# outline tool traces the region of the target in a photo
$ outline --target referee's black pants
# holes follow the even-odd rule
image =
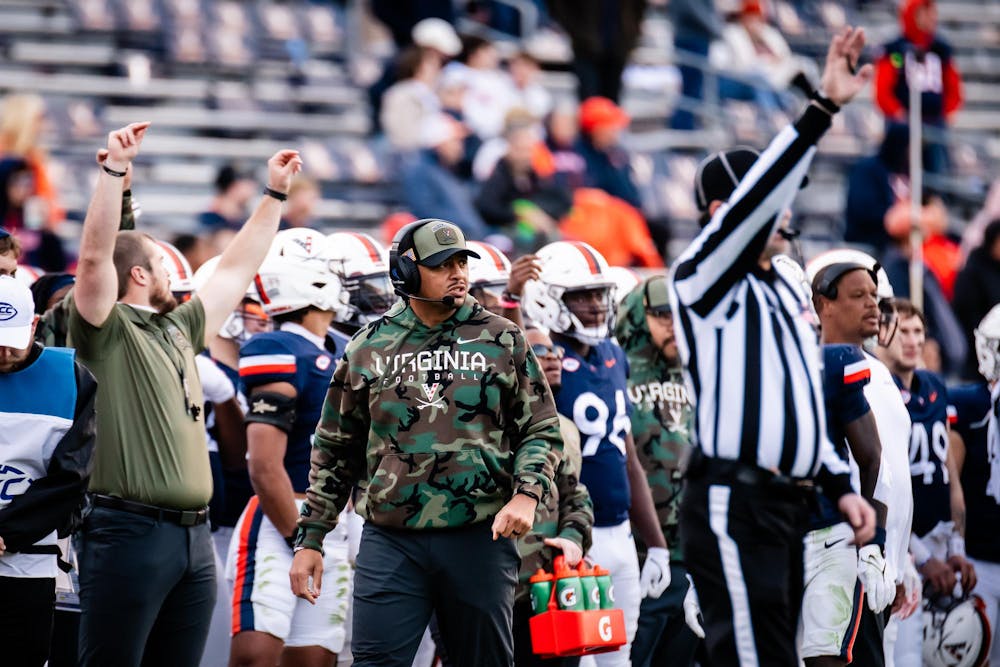
[[[808,516],[808,504],[803,493],[761,485],[716,483],[706,478],[690,479],[686,482],[680,516],[680,526],[686,564],[694,581],[704,619],[705,644],[710,664],[714,666],[764,666],[797,667],[796,634],[803,589],[803,537]]]

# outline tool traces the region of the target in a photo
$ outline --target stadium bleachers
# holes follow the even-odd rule
[[[371,134],[365,89],[387,51],[385,43],[370,39],[373,30],[359,3],[265,2],[181,0],[0,0],[0,92],[37,91],[48,101],[50,121],[49,144],[63,202],[72,219],[82,219],[94,172],[86,167],[106,130],[133,120],[148,119],[155,123],[136,166],[136,193],[149,226],[177,231],[193,228],[195,213],[208,205],[215,168],[230,161],[256,169],[279,145],[301,148],[308,168],[324,188],[319,223],[328,226],[369,229],[398,206],[398,192],[387,151]],[[698,157],[734,141],[763,145],[781,119],[764,119],[745,103],[728,102],[707,112],[720,121],[705,131],[679,132],[663,129],[678,95],[670,26],[661,3],[652,3],[632,69],[627,71],[623,104],[635,120],[627,145],[633,150],[649,216],[671,220],[678,243],[693,234],[694,209],[689,186]],[[956,169],[944,184],[952,190],[956,224],[969,217],[1000,156],[1000,4],[944,0],[939,3],[942,30],[954,45],[965,81],[966,107],[956,117],[951,148]],[[799,198],[800,219],[807,237],[820,241],[842,225],[845,168],[876,146],[883,122],[869,100],[850,106],[823,142],[809,195]],[[777,21],[796,52],[819,58],[831,32],[846,21],[865,25],[875,46],[899,31],[892,2],[883,0],[845,9],[839,2],[775,2]],[[558,97],[572,96],[574,83],[563,49],[545,62],[544,84]]]

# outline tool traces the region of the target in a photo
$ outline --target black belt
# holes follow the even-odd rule
[[[197,510],[178,510],[158,507],[116,497],[103,495],[93,494],[92,498],[94,506],[117,510],[135,514],[166,522],[174,523],[184,527],[196,526],[206,523],[209,517],[208,507]]]
[[[809,497],[815,493],[816,487],[811,479],[797,478],[781,474],[756,466],[746,464],[739,461],[705,456],[698,449],[694,449],[685,476],[691,480],[703,480],[709,483],[737,484],[750,487],[765,487],[771,489]]]

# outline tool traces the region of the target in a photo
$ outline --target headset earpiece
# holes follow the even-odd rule
[[[414,295],[420,290],[420,276],[414,250],[413,257],[406,255],[407,251],[413,251],[413,233],[431,220],[425,219],[407,224],[397,232],[393,239],[390,251],[390,279],[396,291],[405,295]]]

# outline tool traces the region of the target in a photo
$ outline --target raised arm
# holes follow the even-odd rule
[[[150,122],[132,123],[108,134],[107,155],[101,164],[96,187],[88,208],[82,230],[74,300],[77,310],[88,323],[96,327],[103,325],[118,299],[118,283],[113,261],[113,253],[120,220],[125,174],[137,153]],[[118,176],[111,172],[123,174]]]
[[[279,226],[281,214],[281,200],[265,194],[253,213],[222,254],[218,266],[199,293],[205,312],[205,344],[215,337],[226,318],[238,305],[269,249]],[[301,170],[302,162],[296,150],[281,150],[268,160],[268,189],[287,194],[293,176]]]

